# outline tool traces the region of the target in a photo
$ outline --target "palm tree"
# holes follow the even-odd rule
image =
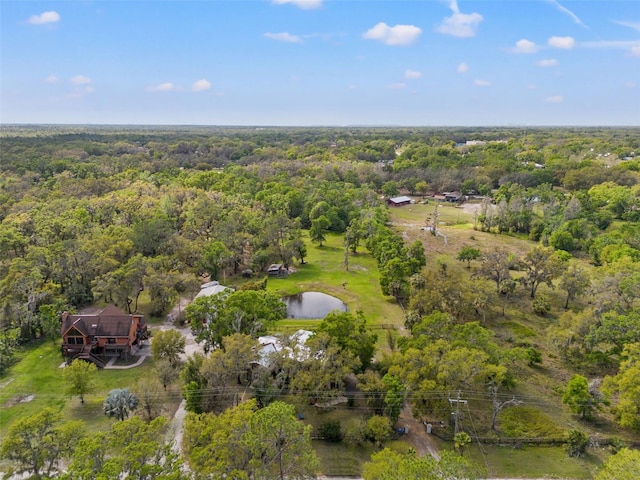
[[[138,398],[134,394],[130,392],[128,388],[123,389],[114,389],[110,391],[103,404],[103,410],[105,414],[110,417],[115,417],[121,421],[128,417],[131,412],[138,406]]]

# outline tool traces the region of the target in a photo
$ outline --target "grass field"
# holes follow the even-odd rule
[[[50,407],[59,412],[64,420],[85,420],[88,429],[106,429],[114,422],[102,413],[102,402],[111,389],[128,387],[134,389],[137,380],[153,373],[152,358],[147,358],[141,366],[130,369],[108,370],[98,369],[95,390],[85,397],[85,404],[81,404],[78,398],[66,395],[66,385],[63,380],[60,366],[63,362],[58,345],[49,341],[27,346],[20,352],[18,361],[0,380],[0,439],[8,426],[16,419],[35,414],[45,407]],[[174,409],[179,401],[179,395],[167,395],[167,410]]]
[[[401,329],[404,319],[402,311],[393,298],[382,295],[380,288],[376,261],[364,247],[359,248],[357,254],[349,254],[348,271],[344,264],[343,236],[329,234],[322,247],[309,243],[307,257],[304,264],[298,264],[294,266],[295,271],[286,278],[270,278],[267,285],[268,290],[284,296],[307,291],[318,291],[338,298],[347,304],[350,312],[362,311],[370,324],[374,326],[391,325]],[[283,325],[307,325],[305,320],[285,320]]]

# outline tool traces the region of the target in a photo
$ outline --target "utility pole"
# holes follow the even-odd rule
[[[454,415],[454,435],[459,434],[459,430],[460,404],[467,404],[467,400],[460,399],[461,393],[459,389],[457,393],[457,398],[450,398],[448,399],[452,409],[455,402],[456,408],[455,412],[452,412],[452,415]]]

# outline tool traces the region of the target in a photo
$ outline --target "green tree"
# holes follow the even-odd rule
[[[185,313],[198,342],[204,342],[205,351],[221,346],[223,337],[236,333],[243,333],[255,338],[266,333],[267,329],[277,321],[286,317],[286,306],[279,296],[273,293],[262,290],[239,290],[234,292],[226,291],[216,295],[198,298],[185,309]]]
[[[326,240],[326,235],[328,231],[330,226],[330,222],[326,216],[322,215],[312,220],[311,225],[309,232],[310,238],[312,242],[317,243],[321,246]]]
[[[572,412],[578,414],[583,418],[591,418],[596,405],[594,399],[589,390],[588,381],[584,376],[577,374],[572,376],[562,397],[563,404],[568,404]]]
[[[468,264],[468,268],[471,268],[471,261],[477,259],[481,257],[481,253],[479,249],[472,247],[468,246],[464,246],[460,251],[457,256],[457,260],[462,261],[466,261]]]
[[[612,395],[617,395],[617,402],[614,407],[614,412],[620,425],[634,429],[637,431],[640,430],[640,382],[637,381],[640,376],[640,343],[627,344],[622,353],[623,360],[620,365],[617,375],[610,377],[605,377],[603,385],[603,391]]]
[[[360,310],[355,316],[351,313],[345,312],[338,313],[334,312],[329,313],[320,323],[316,329],[317,334],[325,333],[328,337],[330,342],[338,346],[339,348],[349,352],[360,360],[362,371],[366,370],[370,365],[372,361],[378,336],[372,330],[368,325],[363,313]]]
[[[179,480],[191,478],[183,472],[181,459],[170,443],[165,442],[165,431],[168,423],[166,418],[160,417],[146,423],[140,417],[135,416],[127,420],[116,422],[108,432],[95,432],[79,441],[76,449],[67,468],[66,478],[70,480],[82,480],[126,478],[144,480],[158,479]]]
[[[58,424],[60,417],[50,408],[46,408],[31,416],[18,419],[10,427],[0,446],[0,456],[17,463],[18,468],[16,473],[31,472],[37,479],[42,475],[49,476],[57,470],[58,463],[72,453],[76,445],[76,441],[84,436],[84,422],[76,421]]]
[[[640,478],[640,451],[627,448],[623,448],[614,455],[610,456],[604,463],[602,467],[595,476],[593,480],[635,480]]]
[[[189,461],[190,466],[196,474],[213,478],[233,478],[238,479],[261,478],[310,478],[315,476],[318,466],[318,460],[311,446],[311,427],[299,422],[295,415],[295,408],[291,405],[280,402],[274,402],[256,412],[256,402],[252,400],[226,410],[219,415],[211,414],[188,414],[185,423],[184,451]]]
[[[542,283],[546,284],[549,288],[553,288],[553,280],[559,276],[562,270],[562,263],[552,250],[538,246],[527,252],[523,259],[522,264],[525,274],[519,279],[524,286],[529,288],[530,298],[534,299],[538,288]]]
[[[480,469],[461,456],[449,451],[440,452],[440,459],[436,460],[428,455],[419,458],[413,450],[404,454],[388,448],[375,453],[371,457],[371,461],[365,464],[363,470],[363,476],[365,480],[425,480],[458,479],[472,480],[481,478]]]
[[[76,359],[71,364],[66,366],[63,370],[63,377],[68,384],[67,391],[70,395],[78,395],[82,404],[84,402],[84,396],[89,393],[95,388],[95,384],[97,373],[97,366],[93,363],[82,360]]]
[[[565,291],[567,295],[564,308],[569,309],[569,302],[573,300],[578,296],[584,294],[591,285],[590,277],[586,271],[576,264],[571,264],[564,272],[561,276],[559,284],[560,288]]]
[[[454,447],[457,452],[461,455],[463,455],[465,450],[471,442],[471,437],[465,432],[458,432],[454,437]]]
[[[278,478],[282,480],[286,478],[295,478],[302,479],[315,477],[319,463],[311,444],[311,426],[300,423],[296,417],[294,406],[277,400],[266,407],[255,412],[250,421],[249,434],[245,436],[243,443],[247,446],[251,456],[249,464],[255,478]]]
[[[392,427],[391,421],[387,416],[374,415],[367,420],[367,435],[379,448],[383,442],[387,440],[391,437]]]
[[[385,387],[386,393],[384,398],[385,408],[385,413],[393,423],[397,422],[404,405],[406,397],[406,390],[397,377],[388,373],[382,378],[382,382]]]
[[[184,336],[177,330],[173,329],[156,331],[152,336],[151,349],[154,358],[159,359],[167,359],[172,365],[176,365],[181,354],[184,354],[186,341]]]
[[[103,404],[103,410],[106,415],[110,417],[116,417],[117,420],[124,421],[137,407],[139,402],[137,397],[126,388],[121,389],[112,389],[107,396]]]
[[[230,251],[222,241],[211,241],[205,246],[202,257],[201,265],[213,280],[217,280],[221,270],[230,265],[233,257]]]

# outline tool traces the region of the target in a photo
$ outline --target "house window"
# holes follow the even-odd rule
[[[107,341],[108,344],[114,344],[116,343],[116,339],[114,338],[108,338]]]
[[[82,334],[77,330],[75,329],[76,328],[72,329],[68,332],[67,337],[66,343],[69,344],[76,345],[80,345],[84,344],[84,338]]]

